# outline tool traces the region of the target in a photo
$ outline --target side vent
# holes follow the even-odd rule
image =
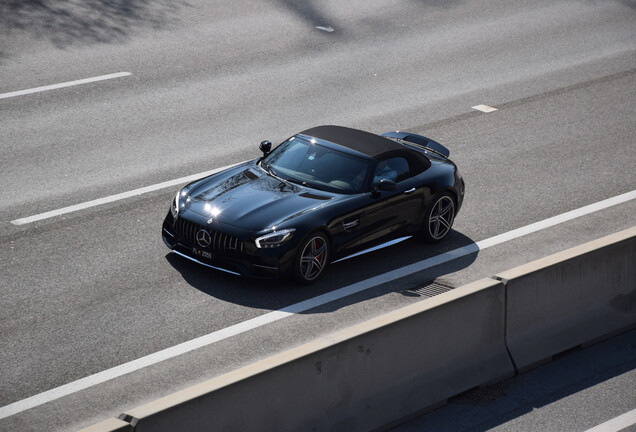
[[[358,219],[356,219],[348,221],[343,221],[342,224],[345,231],[349,231],[355,228],[359,225],[360,221],[359,217]]]
[[[244,171],[243,170],[243,175],[247,178],[251,180],[255,180],[255,179],[259,178],[259,176],[250,170],[248,169]]]
[[[299,195],[299,196],[312,199],[325,200],[329,200],[333,197],[320,195],[309,193],[311,192],[306,192]]]

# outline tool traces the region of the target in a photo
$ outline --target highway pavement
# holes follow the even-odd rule
[[[605,428],[594,432],[618,430],[625,432],[636,430],[633,420],[636,416],[634,408],[636,379],[636,330],[627,333],[582,350],[575,350],[556,358],[550,363],[529,372],[503,382],[470,391],[451,399],[447,405],[394,428],[391,432],[464,432],[482,430],[501,432],[512,431],[516,432],[544,430],[549,431],[589,431],[599,427]],[[612,421],[621,417],[629,412],[633,422],[619,423],[622,427],[612,427]]]
[[[630,1],[447,1],[425,0],[322,1],[148,2],[140,0],[131,2],[1,2],[0,11],[0,311],[0,430],[73,430],[116,415],[129,408],[376,315],[423,299],[412,290],[436,279],[454,287],[635,225],[636,200],[632,199],[437,266],[328,301],[310,300],[448,251],[636,190],[636,5]],[[373,131],[408,130],[432,137],[448,147],[467,183],[467,196],[449,239],[431,248],[411,239],[395,247],[333,265],[317,284],[301,288],[288,281],[250,280],[214,272],[170,254],[161,241],[161,221],[178,186],[161,187],[162,183],[258,157],[258,143],[265,138],[277,143],[296,132],[318,124],[339,124]],[[27,223],[18,223],[24,218],[115,195],[112,201]],[[122,72],[117,77],[19,95],[15,92]],[[166,350],[212,334],[200,347],[169,356]],[[307,300],[314,302],[269,322],[264,316]],[[615,401],[600,392],[593,397],[610,412]],[[482,103],[499,110],[487,114],[470,108]],[[626,400],[621,407],[636,409],[636,400]],[[576,420],[561,430],[579,430]],[[147,193],[126,193],[152,185]],[[633,373],[609,378],[633,380]]]

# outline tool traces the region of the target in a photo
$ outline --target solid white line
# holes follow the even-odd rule
[[[344,257],[332,262],[334,264],[346,260],[362,255],[375,251],[388,247],[392,246],[408,239],[412,238],[414,236],[406,236],[404,237],[398,238],[390,241],[371,248],[366,249],[348,256]]]
[[[531,224],[519,228],[479,242],[477,243],[482,249],[514,239],[573,219],[611,207],[620,204],[636,199],[636,190],[576,209],[550,218]]]
[[[39,87],[0,94],[0,99],[8,98],[25,95],[57,89],[74,86],[95,82],[123,77],[133,75],[129,72],[120,72],[116,73],[99,76],[67,82]]]
[[[0,419],[4,418],[57,399],[177,356],[285,318],[291,315],[298,314],[325,304],[403,277],[477,252],[488,248],[603,209],[636,199],[636,190],[593,204],[477,242],[364,280],[324,294],[254,318],[211,333],[84,378],[72,382],[0,408]]]
[[[590,429],[584,432],[617,432],[625,428],[636,424],[636,409],[628,412],[608,421]]]
[[[97,199],[51,211],[11,221],[13,225],[22,225],[70,213],[105,204],[128,198],[159,190],[164,188],[173,187],[181,184],[186,183],[214,174],[220,171],[231,167],[238,164],[230,165],[168,181],[117,194],[102,198]]]

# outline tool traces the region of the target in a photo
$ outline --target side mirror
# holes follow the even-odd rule
[[[381,191],[393,191],[397,189],[397,183],[389,179],[381,179],[378,185],[377,184],[377,189]]]
[[[378,198],[382,195],[378,191],[393,191],[397,189],[397,185],[394,181],[387,179],[381,179],[379,183],[373,186],[371,194],[372,198]]]
[[[271,150],[272,143],[269,141],[262,141],[259,146],[259,148],[263,153],[263,157],[267,156]]]

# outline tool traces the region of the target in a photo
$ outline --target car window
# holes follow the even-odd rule
[[[411,177],[410,172],[409,165],[406,159],[402,157],[397,157],[388,159],[378,162],[374,176],[373,185],[377,184],[383,179],[387,179],[397,183]]]
[[[350,155],[319,144],[310,142],[298,137],[293,138],[282,144],[262,161],[270,166],[281,177],[311,187],[342,193],[361,193],[370,165],[368,160]]]

